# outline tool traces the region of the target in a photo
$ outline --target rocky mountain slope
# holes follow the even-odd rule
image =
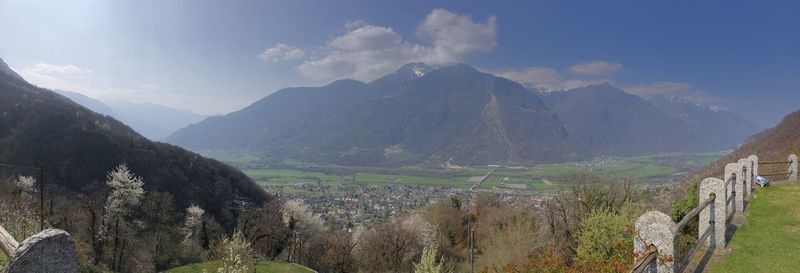
[[[337,81],[327,86],[314,88],[292,88],[281,90],[241,110],[222,117],[214,117],[176,132],[167,141],[193,149],[244,149],[261,150],[275,156],[342,164],[388,164],[410,162],[441,162],[450,160],[459,164],[481,164],[501,162],[531,163],[559,162],[584,158],[589,155],[570,138],[558,117],[543,104],[539,97],[515,82],[478,71],[467,65],[455,65],[432,70],[418,64],[405,66],[396,72],[369,84],[348,80]]]
[[[527,164],[560,162],[588,159],[596,155],[626,156],[660,152],[715,151],[732,148],[755,131],[754,126],[734,114],[676,100],[637,97],[607,84],[590,86],[566,91],[543,93],[527,90],[518,83],[483,72],[463,64],[448,66],[435,69],[421,63],[411,63],[390,74],[367,84],[352,80],[340,80],[326,86],[282,89],[239,111],[206,120],[178,131],[166,140],[193,150],[238,150],[278,159],[290,158],[315,162],[351,165],[397,165],[411,163],[498,164]]]
[[[683,152],[723,150],[733,148],[758,130],[754,125],[733,113],[702,105],[698,105],[677,97],[652,97],[644,98],[627,93],[609,84],[600,84],[565,91],[541,93],[546,103],[564,121],[571,136],[577,141],[587,146],[594,154],[619,156],[644,154],[659,152]]]

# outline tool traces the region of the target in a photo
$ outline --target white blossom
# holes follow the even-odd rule
[[[192,203],[186,210],[186,216],[184,224],[181,230],[185,237],[183,241],[184,245],[188,245],[192,243],[192,239],[195,232],[202,222],[202,218],[205,212],[205,210],[198,206]]]
[[[27,192],[31,192],[35,191],[34,184],[35,186],[36,181],[37,180],[30,176],[19,176],[15,182],[17,187],[21,190]]]
[[[143,185],[144,183],[141,177],[137,177],[128,169],[127,165],[123,163],[108,174],[106,183],[112,190],[107,200],[105,208],[108,216],[114,218],[121,216],[127,216],[135,207],[139,205],[141,199],[144,194]]]
[[[318,214],[314,213],[306,203],[301,199],[293,199],[286,202],[283,207],[283,220],[285,224],[289,225],[291,221],[294,221],[295,227],[300,233],[309,234],[316,234],[325,229],[324,222]]]

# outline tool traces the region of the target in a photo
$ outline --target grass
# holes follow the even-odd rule
[[[248,169],[243,172],[258,183],[264,185],[268,184],[275,185],[301,183],[313,183],[322,182],[327,184],[334,183],[340,184],[345,179],[342,176],[330,175],[319,172],[306,172],[298,170],[288,169]]]
[[[731,252],[724,258],[723,262],[712,267],[710,272],[744,272],[748,273],[759,272],[797,272],[800,267],[800,210],[795,209],[800,205],[800,183],[785,185],[778,185],[759,189],[757,198],[753,200],[747,217],[749,221],[736,231],[730,243]]]
[[[263,261],[258,264],[256,270],[257,273],[310,273],[311,271],[299,265],[290,263],[267,261]],[[222,264],[218,261],[212,261],[210,262],[191,264],[171,269],[165,272],[170,273],[192,273],[203,272],[203,269],[210,273],[215,273],[217,268]]]
[[[318,172],[307,172],[291,169],[248,169],[243,172],[261,185],[288,185],[298,183],[315,183],[319,182],[330,185],[335,184],[341,185],[345,181],[351,180],[352,176],[347,176],[331,175]],[[471,183],[466,182],[466,178],[457,177],[452,179],[448,178],[416,176],[410,175],[396,175],[362,172],[356,173],[356,180],[358,184],[375,185],[402,184],[407,185],[445,185],[455,187],[468,187]]]
[[[641,180],[657,177],[665,177],[676,173],[690,171],[719,158],[720,153],[673,153],[641,156],[615,159],[619,161],[611,166],[595,167],[565,163],[561,164],[545,164],[522,169],[499,169],[477,188],[482,189],[493,189],[503,184],[502,179],[509,178],[504,184],[525,184],[529,190],[546,190],[569,186],[558,182],[560,176],[576,172],[591,173],[609,178],[626,177]],[[364,168],[341,166],[328,166],[340,173],[355,173],[357,184],[361,186],[410,185],[422,185],[443,186],[457,188],[470,188],[474,183],[468,181],[470,176],[481,176],[491,169],[487,166],[473,166],[454,172],[447,172],[439,170],[428,170],[420,166],[407,166],[394,169]],[[318,195],[323,192],[307,192],[301,189],[291,189],[285,186],[297,184],[314,184],[319,183],[337,188],[324,194],[337,194],[349,191],[350,188],[357,189],[356,185],[348,185],[354,175],[328,174],[322,172],[306,171],[292,167],[302,162],[294,160],[285,160],[282,168],[258,168],[253,165],[238,166],[260,186],[284,186],[283,193]],[[247,162],[256,159],[251,154],[223,154],[235,163]],[[393,174],[399,170],[420,171],[412,175]],[[437,173],[436,175],[426,175],[425,171]],[[543,183],[545,179],[555,184]]]

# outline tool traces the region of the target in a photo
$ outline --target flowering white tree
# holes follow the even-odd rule
[[[186,217],[182,229],[182,233],[185,235],[183,243],[185,247],[191,246],[196,243],[196,239],[197,231],[200,226],[202,222],[202,218],[205,212],[202,208],[192,203],[186,210]]]
[[[427,221],[421,213],[414,213],[403,219],[401,223],[402,228],[407,230],[416,235],[418,240],[421,244],[426,246],[430,245],[435,244],[436,236],[437,232],[437,228]]]
[[[0,198],[0,224],[15,238],[20,242],[39,231],[39,219],[38,206],[34,204],[36,200],[32,193],[34,190],[35,179],[29,176],[19,176],[14,182],[18,190],[16,191],[12,198]]]
[[[132,212],[134,208],[138,206],[144,193],[143,187],[144,183],[141,177],[137,177],[128,169],[127,165],[123,163],[117,167],[107,175],[107,179],[106,183],[112,190],[106,201],[105,209],[108,222],[127,216]]]
[[[24,192],[32,192],[36,191],[34,186],[36,181],[33,177],[29,176],[20,176],[16,179],[15,183],[18,189],[19,189]]]
[[[314,213],[302,199],[293,199],[286,202],[283,207],[283,221],[288,226],[292,233],[291,244],[287,258],[291,261],[299,262],[302,257],[302,251],[305,244],[308,241],[314,236],[318,235],[325,230],[324,222],[318,214]]]
[[[106,184],[111,188],[111,192],[106,200],[103,227],[99,236],[105,240],[113,240],[113,255],[111,268],[116,271],[121,271],[121,262],[125,248],[129,238],[133,236],[136,230],[136,222],[130,217],[135,208],[139,206],[144,193],[143,187],[144,183],[141,177],[135,176],[129,169],[126,164],[123,163],[107,174]]]
[[[414,273],[449,273],[453,272],[452,268],[445,266],[443,257],[441,262],[437,262],[438,246],[437,242],[432,242],[432,243],[424,247],[422,256],[419,263],[415,264]]]

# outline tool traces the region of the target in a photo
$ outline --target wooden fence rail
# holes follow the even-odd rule
[[[746,208],[746,199],[753,194],[753,180],[759,176],[768,176],[787,175],[788,181],[796,181],[798,172],[798,157],[792,153],[786,161],[759,161],[758,157],[754,155],[741,159],[734,163],[730,163],[725,166],[724,181],[717,178],[706,178],[700,183],[698,196],[706,198],[699,202],[698,206],[681,219],[678,223],[672,222],[671,217],[661,212],[655,211],[648,212],[639,217],[636,222],[637,238],[634,242],[634,253],[646,253],[634,262],[631,272],[654,272],[661,273],[668,272],[673,273],[682,272],[686,269],[691,258],[698,251],[702,245],[706,245],[710,251],[716,248],[722,248],[726,246],[725,234],[728,224],[736,212],[743,212]],[[698,240],[684,254],[678,255],[678,237],[689,222],[699,217]],[[775,164],[788,164],[787,172],[758,174],[759,165],[772,165]],[[661,261],[657,260],[659,256],[670,257]]]
[[[19,246],[19,244],[13,237],[10,233],[1,226],[0,227],[0,247],[7,257],[13,257],[14,254]]]

